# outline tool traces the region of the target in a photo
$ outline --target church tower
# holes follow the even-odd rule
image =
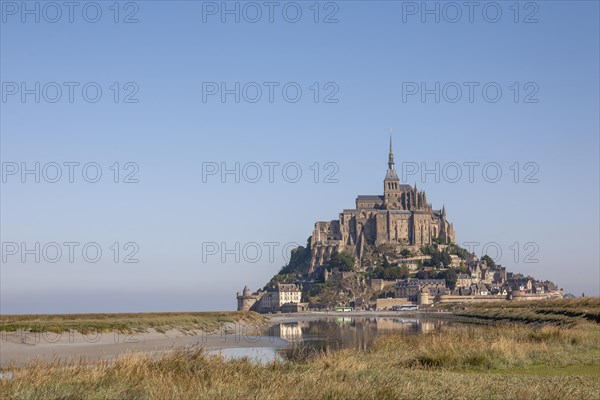
[[[390,132],[390,143],[388,161],[388,167],[384,181],[384,200],[385,208],[390,209],[398,209],[400,205],[399,206],[400,186],[400,180],[395,169],[394,164],[394,158],[392,146],[392,142],[391,129]]]

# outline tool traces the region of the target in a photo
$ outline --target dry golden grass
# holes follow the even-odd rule
[[[583,319],[600,323],[600,297],[592,297],[588,298],[543,300],[527,301],[493,302],[469,303],[466,310],[459,310],[454,312],[457,316],[496,320],[507,320],[523,322],[533,322],[567,324],[572,323]],[[445,307],[454,307],[448,305]]]
[[[132,313],[110,314],[50,314],[28,315],[0,315],[0,331],[13,332],[19,330],[34,332],[54,332],[59,333],[70,330],[76,330],[82,333],[119,331],[124,332],[145,332],[151,328],[163,332],[167,330],[174,329],[183,331],[200,330],[210,331],[217,330],[227,323],[237,323],[256,324],[263,323],[267,320],[265,316],[252,312],[174,312],[172,313]]]
[[[597,399],[600,392],[600,331],[597,324],[581,322],[574,326],[551,326],[537,327],[517,325],[450,327],[442,331],[423,335],[390,335],[382,338],[368,351],[346,350],[328,354],[311,355],[307,359],[258,365],[248,360],[226,361],[219,357],[206,355],[201,349],[178,349],[157,358],[141,355],[131,355],[115,361],[92,364],[75,362],[68,365],[35,364],[13,370],[15,379],[0,382],[0,399],[193,399],[197,398],[216,399],[381,399],[392,398],[415,399],[427,398],[444,399]]]

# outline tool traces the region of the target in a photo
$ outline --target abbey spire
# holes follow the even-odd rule
[[[391,209],[395,209],[399,206],[400,186],[400,181],[394,166],[394,158],[392,144],[391,128],[390,131],[390,144],[388,160],[388,167],[384,181],[384,204],[386,208]]]
[[[394,158],[392,144],[392,132],[390,128],[389,143],[389,150],[388,165],[388,169],[390,170],[394,170]]]
[[[394,158],[392,144],[392,134],[390,128],[390,143],[388,159],[388,168],[386,174],[385,180],[384,189],[395,189],[395,190],[399,189],[399,179],[396,172],[394,165]],[[396,185],[388,185],[387,183],[389,180],[391,184],[395,181]]]

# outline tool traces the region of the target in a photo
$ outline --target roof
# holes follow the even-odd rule
[[[444,285],[445,287],[445,280],[443,279],[424,279],[408,278],[410,279],[402,280],[399,281],[395,284],[399,287],[409,286],[432,285]]]
[[[278,284],[277,287],[277,291],[282,292],[296,292],[300,291],[296,284]]]
[[[395,169],[388,168],[385,179],[388,180],[399,180],[398,176]]]
[[[382,195],[358,195],[357,198],[357,200],[361,200],[382,201],[384,200],[384,196]]]

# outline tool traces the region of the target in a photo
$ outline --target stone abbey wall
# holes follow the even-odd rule
[[[386,176],[384,180],[384,195],[357,196],[355,209],[348,209],[340,213],[338,220],[315,222],[311,243],[312,257],[310,267],[311,274],[319,266],[327,262],[331,256],[337,252],[348,251],[357,258],[359,267],[364,245],[375,245],[388,244],[421,246],[441,240],[447,243],[455,242],[454,226],[447,221],[445,207],[435,211],[427,201],[426,192],[417,190],[416,186],[401,184],[394,167],[393,154],[390,141],[390,151]]]

